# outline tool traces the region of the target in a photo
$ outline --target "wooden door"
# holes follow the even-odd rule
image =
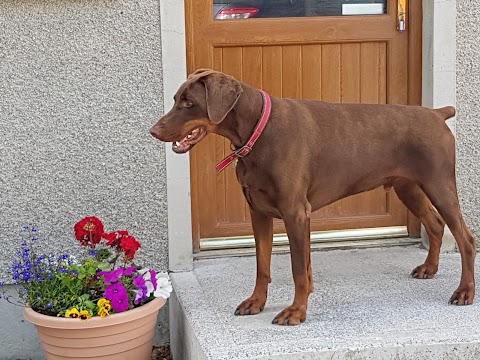
[[[410,1],[407,29],[403,34],[397,30],[397,0],[388,1],[386,14],[363,16],[326,16],[229,20],[214,20],[212,14],[212,0],[186,0],[187,48],[189,74],[199,68],[212,68],[227,73],[252,86],[263,89],[273,96],[301,99],[315,99],[332,102],[419,104],[420,100],[421,74],[420,41],[421,1]],[[212,133],[191,151],[192,214],[194,245],[201,238],[240,236],[252,234],[248,208],[236,178],[234,168],[230,167],[218,174],[214,165],[231,151],[229,141]],[[343,199],[312,214],[311,231],[407,225],[407,211],[393,192],[379,188],[372,191]],[[273,230],[277,233],[285,232],[282,221],[275,221]]]

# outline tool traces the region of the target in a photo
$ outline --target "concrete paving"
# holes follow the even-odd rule
[[[255,257],[228,258],[196,261],[193,272],[172,274],[175,292],[170,300],[171,312],[171,343],[175,359],[213,359],[217,360],[254,359],[429,359],[480,359],[480,298],[471,306],[448,306],[448,300],[458,285],[460,277],[460,254],[441,254],[439,273],[434,280],[420,280],[409,277],[411,270],[423,262],[427,252],[415,246],[405,247],[319,252],[312,253],[315,291],[310,297],[307,322],[295,327],[286,327],[270,324],[276,314],[292,302],[293,288],[289,255],[274,255],[272,259],[272,282],[266,307],[262,314],[251,316],[234,316],[235,307],[251,293],[254,283]]]

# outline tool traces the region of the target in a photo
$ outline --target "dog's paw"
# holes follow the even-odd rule
[[[458,305],[469,305],[473,304],[473,301],[475,293],[475,288],[474,284],[470,284],[464,285],[461,284],[453,294],[449,301],[449,304]]]
[[[306,306],[296,306],[292,305],[283,310],[273,319],[272,324],[285,325],[298,325],[306,320]]]
[[[234,314],[237,315],[255,315],[263,311],[266,301],[266,299],[259,299],[255,297],[250,297],[241,303],[236,309]]]
[[[411,273],[412,278],[425,279],[430,279],[434,278],[435,275],[438,270],[438,266],[436,266],[425,263],[416,267]]]

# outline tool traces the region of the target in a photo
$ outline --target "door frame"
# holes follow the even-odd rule
[[[456,0],[443,1],[440,5],[436,0],[423,0],[423,26],[422,33],[418,32],[415,39],[410,38],[409,52],[414,51],[416,47],[422,51],[423,57],[422,63],[418,62],[409,67],[409,71],[419,71],[423,74],[421,79],[414,79],[410,76],[410,81],[421,81],[422,97],[422,105],[430,107],[437,107],[445,105],[455,105],[456,93],[455,89],[456,81],[455,75],[456,53]],[[191,270],[193,266],[191,207],[190,188],[190,164],[188,154],[180,155],[173,153],[170,144],[166,144],[167,194],[169,269],[173,271],[180,271]],[[183,1],[173,0],[159,0],[161,22],[162,63],[163,75],[163,108],[166,113],[173,105],[173,95],[180,84],[186,79],[187,71],[186,61],[187,57],[186,40],[185,5]],[[419,95],[417,90],[421,87],[417,86],[410,86],[408,95],[409,101]],[[448,123],[455,135],[455,118]],[[410,0],[410,5],[415,4],[420,7],[420,2]],[[422,24],[410,23],[409,27],[422,26]],[[412,31],[409,36],[413,35],[416,31]]]

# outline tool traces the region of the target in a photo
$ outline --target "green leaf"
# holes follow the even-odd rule
[[[93,310],[95,308],[95,304],[92,301],[88,300],[84,302],[84,304],[88,309]]]

